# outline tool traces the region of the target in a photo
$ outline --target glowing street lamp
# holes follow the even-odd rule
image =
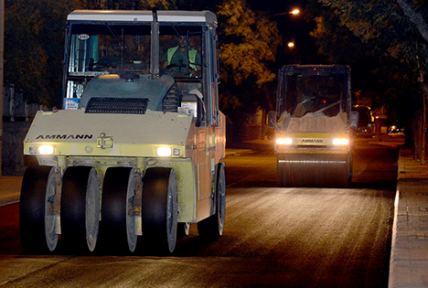
[[[298,15],[300,12],[300,10],[298,9],[294,9],[289,13],[293,15]]]
[[[296,8],[297,9],[293,9],[292,11],[280,13],[269,16],[271,17],[275,17],[287,15],[291,15],[296,16],[300,14],[300,10]]]
[[[295,43],[291,41],[289,42],[288,42],[287,46],[291,49],[293,49],[295,47]]]

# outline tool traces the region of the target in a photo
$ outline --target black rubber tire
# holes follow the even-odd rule
[[[102,220],[100,226],[100,239],[103,244],[103,246],[114,252],[121,253],[135,252],[137,244],[137,237],[133,232],[128,230],[127,217],[129,222],[130,220],[128,217],[128,205],[132,204],[128,198],[128,192],[130,181],[130,177],[135,177],[132,168],[115,167],[107,169],[104,179],[102,198]],[[131,239],[128,233],[133,234]]]
[[[177,208],[178,204],[177,195],[177,185],[174,168],[154,167],[146,170],[143,180],[142,211],[143,238],[145,243],[149,245],[150,249],[157,254],[170,254],[174,252],[177,238],[177,225],[178,215]]]
[[[198,227],[198,232],[200,236],[210,238],[215,238],[219,237],[223,235],[225,222],[226,202],[226,184],[224,166],[223,162],[217,165],[216,173],[215,192],[216,190],[215,201],[215,213],[208,218],[202,221],[197,223]]]
[[[177,238],[182,238],[189,235],[190,233],[190,231],[191,223],[178,223],[177,230]]]
[[[56,249],[56,245],[58,240],[58,235],[51,235],[53,243],[54,244],[48,245],[46,237],[47,237],[46,224],[45,219],[47,207],[49,199],[46,199],[47,187],[49,180],[49,175],[54,168],[46,166],[37,166],[27,168],[24,175],[21,188],[20,201],[20,220],[20,229],[21,243],[25,253],[34,254],[40,254],[52,252]]]
[[[100,197],[98,181],[95,168],[89,167],[69,167],[65,172],[63,178],[62,194],[61,199],[61,219],[62,239],[67,250],[74,253],[81,253],[94,252],[98,236],[100,205]]]

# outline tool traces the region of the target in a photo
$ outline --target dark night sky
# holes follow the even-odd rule
[[[303,8],[305,4],[305,1],[299,1],[297,0],[293,1],[289,1],[267,0],[261,1],[257,0],[248,0],[247,3],[250,7],[251,8],[255,10],[265,11],[269,12],[273,14],[290,11],[291,10],[296,7]]]
[[[279,53],[277,61],[287,64],[309,64],[307,63],[328,64],[326,58],[317,54],[317,48],[314,43],[313,38],[308,35],[314,28],[315,22],[311,22],[309,23],[305,21],[305,6],[307,1],[303,0],[284,1],[272,0],[266,0],[262,1],[256,0],[247,0],[247,6],[251,9],[265,12],[273,16],[271,19],[277,22],[278,28],[285,43],[289,41],[294,41],[296,46],[294,50],[292,51],[285,47],[285,53]],[[299,16],[287,15],[277,15],[282,13],[286,13],[296,8],[298,8],[301,12]]]

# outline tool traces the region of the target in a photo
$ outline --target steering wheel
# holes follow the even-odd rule
[[[180,63],[171,64],[166,67],[168,69],[174,68],[178,68],[178,72],[179,72],[186,74],[190,74],[191,72],[189,71],[195,70],[187,64],[183,64],[181,60],[180,59]],[[183,69],[184,71],[181,70]]]
[[[99,62],[94,63],[94,61],[92,57],[89,61],[89,70],[92,71],[97,71],[105,69],[114,69],[118,66],[116,64],[118,60],[117,57],[116,57],[104,56],[106,57],[102,57],[97,61]]]
[[[102,61],[100,62],[95,63],[92,65],[97,67],[95,68],[116,68],[116,65],[113,64],[106,61]]]

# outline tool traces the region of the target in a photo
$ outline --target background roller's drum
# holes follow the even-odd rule
[[[351,173],[351,164],[350,157],[346,154],[287,154],[283,153],[278,155],[278,186],[297,187],[348,187],[350,183]]]

